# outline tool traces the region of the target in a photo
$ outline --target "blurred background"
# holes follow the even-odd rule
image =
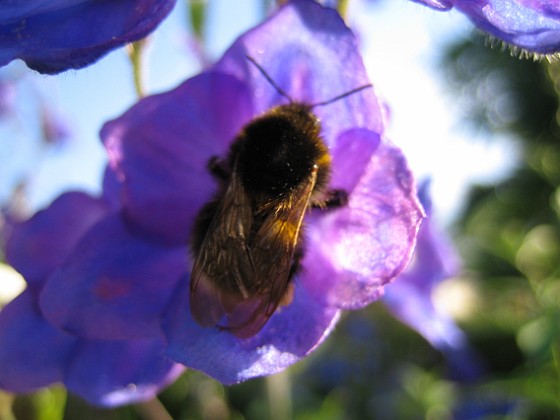
[[[459,352],[435,347],[421,335],[395,317],[384,299],[363,310],[346,313],[334,332],[314,354],[282,373],[227,388],[197,371],[188,371],[153,402],[111,410],[96,409],[57,386],[23,397],[0,392],[0,419],[202,419],[479,419],[560,419],[560,111],[560,62],[519,60],[500,48],[490,48],[487,41],[461,14],[439,13],[405,0],[349,1],[347,22],[357,33],[372,82],[390,109],[389,137],[402,148],[418,180],[430,178],[433,206],[432,225],[447,233],[461,260],[461,269],[454,277],[442,280],[431,292],[432,305],[463,330],[467,343]],[[29,71],[18,61],[0,70],[0,206],[30,215],[70,188],[98,193],[105,159],[97,134],[104,121],[117,117],[137,100],[129,57],[125,49],[115,51],[91,67],[49,78]],[[147,42],[143,63],[146,94],[169,90],[220,56],[237,36],[264,19],[273,2],[260,0],[183,0]],[[0,263],[0,307],[20,292],[24,282],[10,268]]]

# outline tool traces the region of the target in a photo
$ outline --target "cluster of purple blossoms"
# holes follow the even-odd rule
[[[282,91],[295,101],[309,104],[320,103],[369,83],[354,36],[335,12],[308,0],[292,0],[263,23],[240,37],[216,64],[171,91],[142,99],[122,116],[106,124],[100,133],[110,161],[101,198],[69,192],[24,223],[7,221],[4,234],[6,260],[24,276],[28,288],[0,312],[0,388],[22,393],[58,382],[95,404],[112,406],[151,398],[186,367],[200,370],[226,384],[277,372],[307,356],[329,335],[343,310],[360,308],[381,297],[385,286],[403,271],[412,253],[423,213],[416,196],[413,179],[401,152],[385,138],[383,109],[372,88],[364,90],[314,110],[321,121],[322,133],[333,160],[329,188],[347,191],[348,204],[327,212],[312,210],[306,217],[305,251],[295,283],[294,301],[275,313],[259,333],[243,340],[228,332],[199,326],[189,312],[190,257],[188,243],[196,214],[212,196],[217,184],[207,168],[210,158],[225,156],[233,139],[248,122],[272,107],[288,101],[246,58],[253,57]],[[30,67],[47,74],[85,66],[112,48],[147,35],[172,8],[173,1],[35,1],[8,6],[0,19],[0,65],[21,57]],[[479,25],[498,37],[497,26],[512,36],[502,38],[510,43],[528,39],[529,28],[518,15],[521,7],[539,15],[548,35],[535,36],[543,27],[534,28],[532,40],[518,45],[545,53],[558,50],[558,8],[544,1],[516,1],[510,23],[519,31],[495,25],[507,2],[476,2],[480,9],[465,6],[474,2],[423,2],[435,8],[457,8],[480,18],[491,16],[494,26]],[[94,35],[87,27],[102,21]],[[426,273],[419,264],[416,273]],[[423,293],[419,286],[412,293]]]
[[[71,192],[62,195],[53,202],[49,208],[39,212],[25,223],[12,223],[7,220],[5,253],[7,261],[22,274],[28,284],[26,290],[0,311],[0,388],[15,392],[29,392],[61,381],[70,390],[96,405],[113,406],[152,398],[161,388],[172,381],[182,372],[183,368],[163,356],[163,342],[160,338],[116,341],[90,339],[69,334],[50,324],[44,317],[39,306],[39,296],[47,279],[56,272],[85,233],[104,217],[116,210],[107,197],[93,198],[80,192]]]

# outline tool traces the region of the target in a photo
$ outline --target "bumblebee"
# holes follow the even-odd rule
[[[194,262],[191,274],[190,293],[190,307],[193,317],[200,325],[228,330],[238,337],[247,338],[259,332],[278,307],[289,304],[293,293],[291,281],[297,271],[303,252],[302,227],[305,215],[311,207],[330,207],[344,204],[344,192],[327,191],[331,168],[331,159],[328,148],[321,136],[321,125],[312,108],[332,102],[371,85],[364,86],[320,104],[310,105],[292,101],[268,76],[252,58],[248,57],[275,88],[290,100],[289,104],[276,106],[249,122],[235,138],[225,159],[212,158],[209,167],[219,184],[218,194],[201,209],[197,217],[191,243]]]

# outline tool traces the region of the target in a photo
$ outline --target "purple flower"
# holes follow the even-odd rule
[[[560,3],[556,0],[413,0],[438,10],[449,10],[454,7],[469,17],[477,27],[495,37],[512,45],[537,54],[552,54],[560,52]]]
[[[61,265],[85,231],[112,211],[108,200],[96,199],[81,193],[68,193],[61,196],[47,209],[38,213],[26,222],[11,224],[6,245],[6,259],[25,277],[28,284],[26,290],[0,311],[0,388],[16,393],[27,392],[61,381],[70,390],[96,405],[112,406],[150,399],[182,371],[182,367],[170,361],[163,353],[164,347],[162,338],[114,341],[85,339],[68,334],[48,323],[39,310],[38,297],[46,279]]]
[[[89,0],[26,0],[3,2],[0,6],[0,66],[4,66],[14,59],[19,58],[26,62],[29,67],[42,73],[53,74],[66,70],[82,68],[92,63],[108,52],[127,43],[140,39],[148,34],[164,19],[174,6],[176,0],[113,0],[109,1]]]
[[[40,306],[47,321],[76,336],[96,340],[151,340],[166,335],[168,355],[177,362],[202,371],[226,384],[277,372],[306,356],[324,340],[336,323],[341,309],[361,308],[379,297],[383,289],[408,263],[423,212],[416,198],[414,182],[401,152],[384,137],[382,108],[372,89],[366,89],[314,110],[322,123],[322,134],[332,156],[332,174],[329,187],[348,192],[348,205],[327,211],[313,209],[305,218],[304,255],[296,278],[293,302],[274,313],[259,333],[244,340],[227,331],[199,326],[189,314],[190,259],[188,244],[196,215],[214,193],[217,182],[206,167],[212,157],[224,157],[234,138],[248,122],[271,107],[288,102],[246,57],[253,57],[293,100],[312,104],[330,99],[369,83],[353,35],[336,13],[308,0],[291,1],[264,23],[240,37],[217,64],[169,92],[145,98],[119,118],[104,125],[101,135],[116,177],[107,187],[119,211],[108,213],[82,234],[66,259],[49,278],[40,295]]]

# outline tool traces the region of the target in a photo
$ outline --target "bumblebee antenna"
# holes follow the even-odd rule
[[[265,70],[255,59],[248,55],[245,56],[259,71],[266,79],[276,90],[280,95],[288,99],[292,104],[293,100],[282,88],[281,89],[278,85],[268,74]],[[349,91],[322,102],[316,103],[309,106],[311,108],[327,105],[337,101],[360,91],[373,87],[371,83],[370,83],[353,89]]]
[[[373,87],[374,86],[370,83],[353,89],[328,100],[322,102],[316,103],[311,105],[311,108],[327,105],[337,101],[353,94],[371,87]]]
[[[280,95],[285,97],[286,98],[291,102],[293,102],[292,98],[282,89],[278,86],[276,82],[272,79],[264,69],[255,59],[248,55],[246,55],[246,57],[259,71],[266,79],[276,90]]]

